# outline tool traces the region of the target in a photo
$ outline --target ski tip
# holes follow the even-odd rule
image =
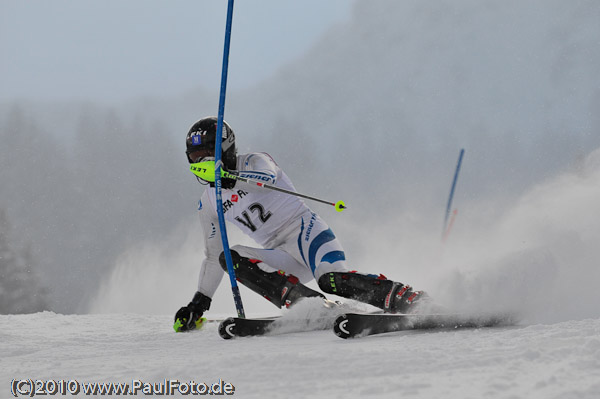
[[[236,322],[234,318],[230,317],[222,321],[219,326],[218,331],[220,336],[224,339],[230,339],[235,337],[236,336],[235,331],[235,326]]]
[[[348,329],[347,323],[349,322],[348,317],[346,314],[342,314],[335,319],[333,330],[334,334],[340,338],[345,339],[353,337],[353,335]]]

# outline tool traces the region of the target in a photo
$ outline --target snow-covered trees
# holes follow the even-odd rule
[[[13,247],[11,240],[11,227],[4,211],[0,209],[0,314],[19,313],[31,313],[41,311],[47,309],[46,298],[46,290],[41,287],[38,277],[35,271],[35,264],[29,248],[20,250]]]

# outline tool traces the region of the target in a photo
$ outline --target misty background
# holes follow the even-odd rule
[[[328,222],[345,247],[350,268],[403,281],[457,307],[520,309],[533,321],[597,317],[600,198],[600,5],[593,1],[482,2],[478,1],[356,1],[327,6],[312,2],[301,7],[288,2],[261,11],[239,1],[234,12],[226,118],[236,133],[239,152],[265,151],[271,154],[303,193],[346,202],[350,209],[340,214],[321,204],[308,204]],[[184,152],[184,135],[195,120],[217,112],[226,4],[180,2],[168,7],[155,3],[90,5],[88,17],[110,15],[118,30],[78,18],[69,34],[90,41],[83,53],[68,40],[50,42],[57,29],[33,38],[45,42],[45,55],[20,44],[33,32],[24,25],[14,32],[2,27],[2,93],[0,97],[0,207],[2,264],[1,313],[49,310],[60,312],[118,312],[171,314],[192,298],[204,249],[195,210],[203,189],[189,171]],[[460,148],[466,150],[454,203],[458,213],[447,241],[441,242],[444,211]],[[241,287],[247,314],[274,312],[275,307]],[[213,312],[235,312],[226,278],[213,299]],[[235,230],[229,229],[230,242],[251,244]],[[163,41],[147,41],[151,31],[163,29]],[[61,21],[60,5],[43,5]],[[98,62],[103,69],[100,75],[85,74]],[[61,69],[67,72],[69,85],[59,78]],[[114,7],[113,13],[99,13],[102,7]],[[2,11],[3,25],[12,15]]]

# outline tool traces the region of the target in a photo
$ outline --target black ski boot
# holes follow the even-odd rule
[[[237,252],[232,250],[231,254],[237,281],[244,285],[253,291],[261,295],[278,307],[290,307],[300,299],[308,297],[320,297],[325,299],[324,295],[307,287],[301,283],[297,277],[293,275],[286,275],[286,273],[280,270],[276,272],[267,272],[259,268],[258,265],[261,261],[240,256]],[[226,263],[224,253],[218,258],[223,269],[227,271]]]
[[[318,283],[319,287],[326,293],[334,294],[343,297],[361,301],[380,308],[389,313],[413,313],[416,309],[415,304],[429,297],[422,291],[413,291],[410,286],[389,280],[384,275],[366,275],[353,272],[331,272],[323,275],[319,278]]]

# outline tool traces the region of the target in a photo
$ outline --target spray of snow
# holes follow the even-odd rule
[[[576,167],[537,185],[511,204],[479,203],[461,213],[447,242],[440,243],[440,229],[429,229],[410,216],[404,216],[405,225],[395,237],[401,236],[396,246],[391,240],[380,240],[386,234],[378,234],[371,246],[376,248],[382,259],[379,264],[389,264],[389,259],[394,259],[395,265],[387,269],[418,288],[428,289],[437,301],[453,309],[464,311],[501,311],[518,312],[525,322],[551,322],[600,316],[600,292],[597,287],[600,276],[597,260],[600,256],[600,227],[596,221],[600,211],[600,149],[593,152]]]
[[[471,306],[520,310],[529,321],[558,321],[600,316],[600,311],[597,306],[600,301],[600,293],[597,289],[597,283],[600,279],[600,270],[597,266],[597,260],[600,256],[600,227],[597,222],[597,217],[600,213],[600,148],[581,162],[577,168],[538,185],[526,194],[498,220],[479,225],[469,223],[460,230],[449,244],[444,258],[448,271],[441,283],[446,298],[452,303],[462,302]]]
[[[144,242],[125,251],[117,260],[107,278],[100,282],[98,293],[92,300],[89,309],[90,313],[138,313],[159,315],[175,313],[177,309],[190,301],[196,291],[199,267],[204,256],[202,232],[198,221],[194,220],[189,224],[183,225],[170,236],[162,237],[158,241]],[[211,314],[216,315],[229,316],[236,313],[227,276],[225,276],[212,301]],[[243,286],[239,286],[243,299],[247,314],[251,316],[265,316],[277,313],[275,307]],[[228,232],[230,242],[250,245],[250,241],[236,229],[229,227]]]
[[[371,273],[384,273],[389,277],[428,291],[440,303],[452,309],[464,311],[502,311],[519,312],[526,322],[559,321],[600,316],[600,310],[594,305],[600,302],[600,293],[595,286],[600,277],[596,261],[600,256],[600,228],[594,215],[600,215],[600,148],[582,161],[578,167],[537,185],[511,205],[503,204],[501,213],[489,211],[501,207],[488,201],[474,205],[461,213],[448,240],[441,245],[439,225],[423,223],[429,218],[409,211],[395,220],[365,229],[350,218],[334,220],[334,229],[343,241],[351,235],[360,245],[346,244],[350,268]],[[189,301],[195,290],[198,269],[203,253],[201,234],[195,222],[193,226],[183,227],[172,237],[130,249],[121,256],[109,277],[104,281],[91,307],[91,312],[141,312],[155,314],[170,314]],[[278,314],[277,309],[253,293],[241,287],[247,313],[258,315]],[[235,314],[228,282],[224,279],[213,301],[213,314]],[[230,242],[250,244],[236,229],[230,229]]]
[[[192,277],[197,267],[197,262],[191,261],[203,253],[195,248],[195,242],[200,232],[192,227],[186,228],[182,227],[170,237],[163,238],[160,243],[145,243],[129,249],[118,258],[111,273],[101,283],[97,294],[90,307],[91,313],[143,313],[152,314],[173,312],[173,300],[178,299],[184,304],[182,293],[193,293],[196,283]]]

